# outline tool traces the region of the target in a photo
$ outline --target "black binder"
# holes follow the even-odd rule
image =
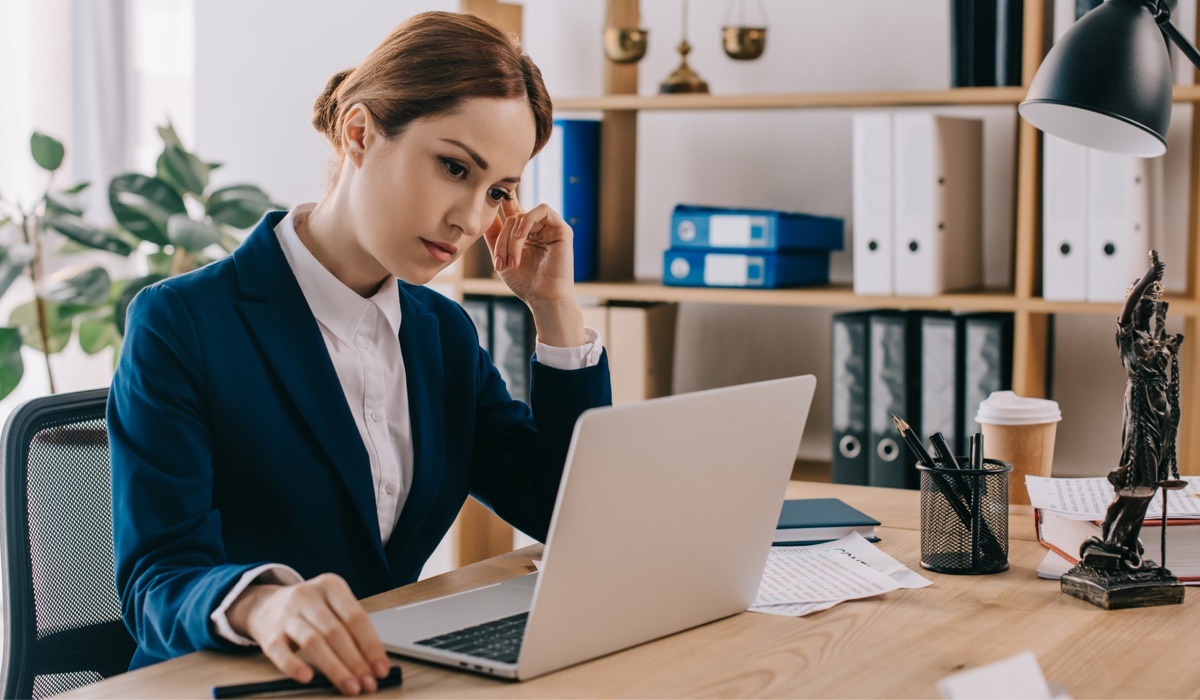
[[[861,485],[868,485],[868,454],[869,348],[868,344],[870,312],[848,312],[834,315],[832,321],[832,388],[831,392],[833,454],[830,479],[835,483]]]
[[[969,435],[980,431],[980,425],[974,420],[980,403],[994,391],[1011,389],[1012,384],[1013,316],[1007,313],[982,313],[963,316],[963,355],[962,364],[964,372],[963,386],[962,435]]]
[[[871,315],[869,326],[869,364],[870,370],[868,483],[872,486],[907,488],[917,488],[919,481],[915,466],[915,458],[905,446],[891,419],[892,413],[902,418],[921,436],[922,430],[920,391],[921,381],[920,314],[881,310]]]
[[[516,298],[493,298],[491,313],[491,352],[493,361],[513,398],[531,403],[531,360],[534,350],[536,332],[532,316],[527,306]]]
[[[942,432],[947,442],[956,455],[966,455],[965,439],[962,430],[962,388],[963,378],[961,318],[946,313],[927,313],[921,317],[921,387],[920,392],[922,437],[937,432]]]
[[[481,347],[490,353],[492,346],[491,329],[492,319],[491,302],[493,297],[472,295],[465,295],[461,305],[467,313],[476,327]]]
[[[1022,66],[1023,11],[1023,0],[996,0],[995,54],[996,86],[1020,86],[1022,82],[1021,70]]]

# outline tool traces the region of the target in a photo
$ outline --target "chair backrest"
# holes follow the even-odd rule
[[[34,399],[20,406],[9,418],[3,430],[3,538],[2,575],[5,636],[0,673],[5,698],[45,697],[89,684],[126,670],[136,646],[122,622],[114,572],[110,463],[105,415],[107,388]]]

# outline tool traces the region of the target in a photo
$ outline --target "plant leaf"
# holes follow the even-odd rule
[[[173,259],[171,254],[160,251],[147,255],[148,266],[150,273],[161,275],[165,277],[170,276]]]
[[[179,190],[190,193],[198,197],[202,196],[209,181],[209,170],[206,165],[195,156],[177,145],[167,145],[157,161],[157,174],[160,179],[172,185]]]
[[[216,190],[208,198],[206,212],[213,220],[241,229],[248,228],[255,225],[272,206],[269,197],[256,186],[243,184],[230,186]]]
[[[178,192],[163,180],[133,173],[116,176],[109,184],[109,201],[113,214],[121,226],[140,239],[162,246],[170,244],[167,234],[167,219],[173,214],[186,214],[186,205]]]
[[[70,188],[64,189],[63,192],[67,194],[78,194],[90,187],[91,182],[82,182]]]
[[[54,138],[40,132],[33,132],[30,142],[32,156],[36,163],[45,170],[52,172],[58,169],[62,164],[65,154],[65,149],[62,143]]]
[[[114,303],[113,317],[116,328],[123,338],[125,331],[125,324],[128,307],[138,292],[145,287],[165,279],[164,275],[151,274],[146,276],[128,280]]]
[[[83,209],[73,195],[62,193],[49,193],[45,195],[46,211],[49,213],[56,213],[69,214],[78,217],[83,216]]]
[[[59,304],[94,306],[105,302],[108,298],[111,286],[111,280],[106,270],[98,265],[79,271],[68,269],[51,278],[44,297]]]
[[[122,338],[115,325],[111,313],[107,313],[102,316],[85,319],[80,323],[79,332],[80,347],[89,355],[94,355],[111,346],[116,349],[120,348]]]
[[[0,296],[4,293],[29,265],[33,258],[32,248],[22,243],[15,243],[0,249]]]
[[[114,232],[103,230],[92,225],[81,218],[67,214],[48,214],[44,220],[45,224],[73,240],[90,248],[105,250],[123,256],[128,256],[133,250],[133,246],[121,238]]]
[[[42,352],[42,338],[38,327],[35,301],[30,301],[15,308],[10,315],[9,322],[19,328],[25,345]],[[44,301],[51,354],[61,352],[69,340],[74,325],[70,318],[63,318],[58,305],[51,301]]]
[[[219,241],[221,233],[218,227],[208,223],[193,220],[185,215],[174,215],[168,221],[168,234],[172,244],[189,252],[193,253],[198,252]]]
[[[172,124],[169,119],[167,124],[156,128],[165,146],[177,146],[182,148],[182,144]]]
[[[20,329],[13,327],[1,327],[0,332],[0,398],[7,396],[14,390],[19,383],[23,375],[23,362],[21,356],[22,337]]]

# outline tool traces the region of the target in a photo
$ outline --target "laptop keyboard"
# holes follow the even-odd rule
[[[528,611],[516,615],[492,621],[423,640],[418,640],[416,644],[506,663],[517,663],[518,657],[528,617]]]

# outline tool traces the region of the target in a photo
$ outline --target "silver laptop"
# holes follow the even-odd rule
[[[501,677],[527,679],[745,611],[755,598],[815,388],[815,379],[809,375],[681,395],[584,412],[575,427],[539,573],[432,600],[377,612],[370,616],[386,649],[393,653]]]

